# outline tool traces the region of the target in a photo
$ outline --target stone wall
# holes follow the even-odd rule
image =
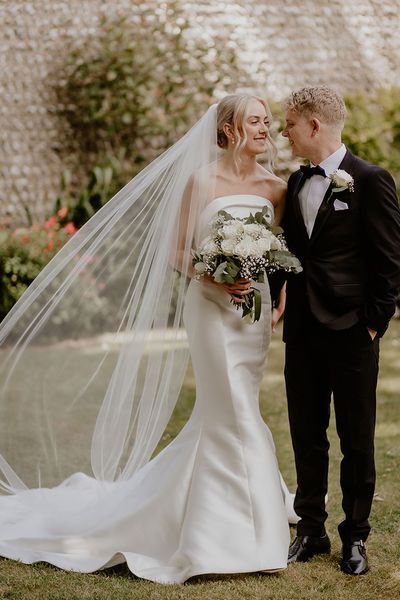
[[[292,88],[308,84],[328,83],[341,91],[347,91],[397,85],[400,62],[400,0],[243,0],[239,1],[209,0],[181,1],[199,35],[230,25],[234,30],[227,43],[240,43],[245,49],[241,54],[244,67],[254,75],[258,89],[268,97],[279,99]],[[22,222],[25,217],[25,207],[37,218],[41,218],[52,204],[59,188],[60,177],[71,158],[65,150],[66,126],[58,116],[53,84],[72,44],[90,34],[95,33],[102,15],[133,14],[137,0],[0,0],[1,41],[0,46],[0,222]]]

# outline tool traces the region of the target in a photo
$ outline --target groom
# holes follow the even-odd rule
[[[327,86],[305,88],[292,93],[286,103],[286,125],[282,135],[288,139],[294,155],[309,160],[311,165],[294,172],[289,179],[286,210],[283,224],[289,248],[302,261],[303,273],[288,278],[284,330],[286,349],[285,375],[291,433],[295,457],[298,484],[294,507],[300,518],[296,537],[289,550],[288,562],[306,561],[314,555],[330,552],[330,542],[325,530],[329,443],[327,437],[332,393],[342,456],[340,478],[345,518],[338,528],[343,545],[342,571],[351,575],[363,574],[369,569],[364,543],[370,531],[369,517],[375,486],[374,437],[379,348],[379,339],[384,333],[395,310],[395,301],[400,282],[400,213],[394,182],[389,173],[352,155],[340,141],[346,113],[343,99]]]

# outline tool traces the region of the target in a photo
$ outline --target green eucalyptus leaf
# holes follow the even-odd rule
[[[218,210],[218,215],[224,219],[225,220],[231,220],[233,218],[232,215],[224,210],[220,210],[219,212]]]
[[[234,262],[230,260],[228,260],[226,264],[226,270],[229,275],[234,278],[236,277],[240,270],[240,265],[238,265]]]

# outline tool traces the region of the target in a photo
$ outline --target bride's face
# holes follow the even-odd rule
[[[268,137],[269,133],[270,119],[262,103],[255,99],[251,99],[248,104],[242,125],[243,132],[247,138],[246,144],[242,152],[252,155],[257,155],[266,151]]]

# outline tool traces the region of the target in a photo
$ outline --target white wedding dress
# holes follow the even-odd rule
[[[294,521],[293,500],[279,474],[272,437],[259,412],[258,394],[270,338],[270,302],[268,284],[263,285],[263,302],[261,320],[253,324],[244,319],[230,302],[227,293],[202,281],[192,280],[188,288],[184,316],[196,380],[196,403],[189,421],[173,442],[128,480],[112,482],[99,481],[78,472],[56,488],[28,490],[0,498],[0,555],[27,563],[45,561],[68,570],[90,572],[126,561],[131,571],[139,577],[165,583],[180,583],[197,574],[247,572],[282,569],[286,567],[289,541],[289,520]],[[236,195],[216,198],[204,209],[200,221],[196,239],[205,238],[209,221],[219,209],[225,209],[234,216],[242,217],[261,209],[267,202],[271,221],[273,217],[273,204],[258,196]]]

